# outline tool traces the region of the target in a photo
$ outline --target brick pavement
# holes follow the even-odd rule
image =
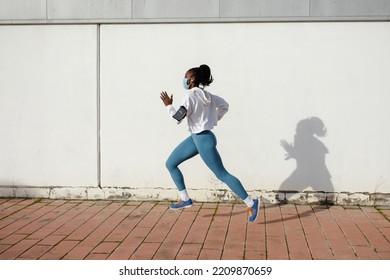
[[[14,199],[0,198],[0,260],[18,259],[23,260],[62,260],[102,260],[106,259],[117,260],[131,259],[136,260],[193,260],[256,260],[260,259],[281,260],[305,260],[309,259],[328,260],[390,260],[390,207],[352,207],[313,205],[269,205],[261,207],[261,212],[256,223],[248,223],[245,204],[215,203],[196,203],[192,208],[176,211],[170,211],[168,202],[99,201]]]

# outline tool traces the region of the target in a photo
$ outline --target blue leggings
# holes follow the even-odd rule
[[[178,166],[183,162],[199,154],[205,163],[216,176],[221,181],[228,185],[231,190],[243,200],[249,196],[238,179],[229,173],[227,171],[223,165],[221,158],[216,148],[217,142],[215,135],[209,130],[207,130],[197,134],[192,134],[175,148],[169,157],[166,163],[166,166],[170,173],[172,178],[179,191],[185,190],[184,178]]]

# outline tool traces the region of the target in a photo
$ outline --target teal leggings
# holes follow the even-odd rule
[[[192,134],[175,148],[169,157],[166,163],[166,166],[170,173],[173,180],[179,191],[186,189],[182,173],[178,167],[181,163],[199,154],[205,163],[220,181],[224,182],[231,190],[243,200],[248,197],[248,195],[241,183],[236,177],[227,172],[227,171],[223,165],[221,158],[216,148],[217,142],[215,135],[209,130],[207,130],[197,134]]]

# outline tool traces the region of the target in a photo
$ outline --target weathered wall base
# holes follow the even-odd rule
[[[177,199],[177,190],[173,188],[153,188],[107,187],[102,188],[92,187],[42,187],[20,186],[4,186],[0,188],[0,197],[25,198],[71,199],[104,200],[127,200],[136,201],[145,200],[149,201],[164,200],[173,200]],[[339,193],[311,192],[292,192],[274,191],[257,190],[249,192],[253,196],[260,197],[262,202],[268,204],[286,203],[299,204],[329,204],[349,206],[390,206],[390,194],[376,193],[349,193],[345,192]],[[214,190],[197,188],[189,190],[190,195],[195,201],[204,202],[238,202],[240,201],[233,193],[226,189],[218,189]]]

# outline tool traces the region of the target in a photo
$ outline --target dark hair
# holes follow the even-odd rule
[[[192,68],[189,70],[193,75],[195,79],[196,83],[201,84],[204,86],[209,86],[213,81],[214,80],[211,74],[211,71],[209,66],[204,64],[198,67]]]

